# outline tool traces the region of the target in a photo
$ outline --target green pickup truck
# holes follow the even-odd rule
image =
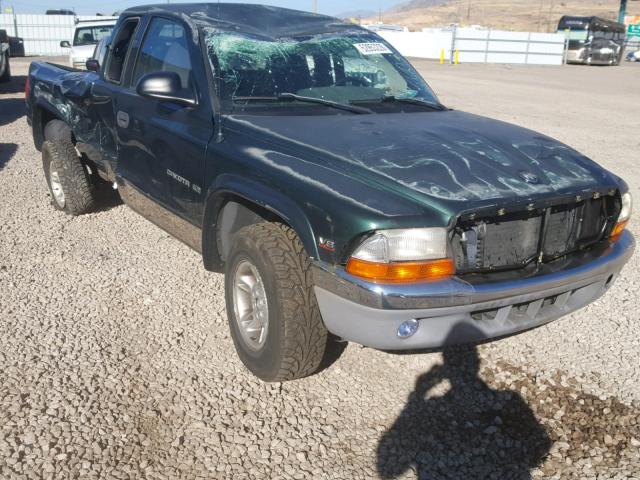
[[[377,34],[331,17],[266,6],[214,3],[147,6],[123,11],[103,53],[87,61],[85,73],[39,61],[31,64],[27,87],[27,111],[36,147],[42,151],[44,171],[54,207],[75,216],[96,206],[95,193],[101,183],[114,184],[126,204],[202,254],[205,269],[225,273],[229,327],[241,360],[264,381],[290,380],[314,373],[322,362],[329,334],[382,350],[414,350],[501,337],[542,325],[592,302],[610,288],[634,250],[634,238],[624,229],[631,215],[631,197],[625,182],[563,143],[527,129],[445,107],[409,62]]]

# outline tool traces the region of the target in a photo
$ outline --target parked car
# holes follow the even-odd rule
[[[7,34],[6,30],[0,30],[0,83],[8,82],[11,80],[10,57],[10,49],[9,38]]]
[[[104,20],[81,21],[76,24],[73,38],[71,42],[65,40],[60,43],[61,47],[70,49],[69,56],[69,63],[71,67],[84,70],[86,62],[91,56],[94,51],[95,47],[101,39],[108,37],[111,33],[116,22],[113,18]]]
[[[628,52],[626,59],[627,61],[634,62],[640,62],[640,50],[636,50],[638,51],[632,51]]]
[[[50,10],[46,10],[45,14],[48,15],[65,15],[69,16],[70,15],[75,16],[75,12],[73,10],[65,9],[48,9]]]
[[[624,24],[593,16],[588,17],[582,16],[563,16],[559,22],[557,32],[565,34],[568,42],[566,56],[567,63],[574,63],[592,65],[619,65],[622,59],[626,34],[626,28]]]
[[[206,270],[224,272],[229,327],[240,358],[253,373],[267,381],[291,380],[313,373],[323,360],[329,331],[343,339],[384,350],[412,350],[501,337],[540,326],[591,303],[611,287],[634,250],[634,237],[625,229],[631,214],[631,196],[624,181],[565,144],[521,127],[445,107],[408,61],[376,33],[334,18],[274,7],[237,4],[173,4],[131,8],[120,16],[104,60],[84,74],[38,60],[30,65],[26,103],[36,148],[40,150],[53,208],[75,216],[96,208],[96,190],[102,181],[115,186],[126,204],[200,253]]]
[[[10,57],[24,57],[25,53],[24,40],[19,37],[14,37],[8,36],[9,44]]]

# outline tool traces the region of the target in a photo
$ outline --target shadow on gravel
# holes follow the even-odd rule
[[[448,347],[443,352],[444,364],[435,366],[419,377],[403,411],[390,429],[384,434],[378,446],[378,472],[384,478],[396,478],[411,469],[416,471],[418,479],[472,478],[531,479],[531,470],[541,464],[551,447],[551,439],[525,401],[517,392],[506,390],[494,390],[479,377],[480,359],[476,346]],[[429,392],[444,381],[449,381],[450,390],[442,396],[430,396]],[[457,325],[449,335],[458,335],[458,329],[475,327]]]
[[[0,143],[0,170],[1,172],[14,155],[16,152],[18,147],[17,144],[11,143]]]
[[[318,373],[332,366],[340,357],[348,345],[348,342],[340,340],[339,338],[333,335],[329,334],[327,344],[323,358],[319,367],[316,373]]]
[[[12,123],[19,118],[25,115],[25,103],[23,99],[9,98],[0,98],[0,127]]]
[[[7,83],[0,83],[0,94],[23,93],[25,88],[26,76],[24,75],[13,75],[11,81]]]
[[[106,212],[123,204],[123,202],[119,194],[106,182],[100,182],[97,191],[97,204],[94,213]]]

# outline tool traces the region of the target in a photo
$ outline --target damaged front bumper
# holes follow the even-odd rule
[[[625,231],[615,243],[603,242],[585,251],[549,263],[506,272],[486,274],[471,274],[431,283],[384,285],[371,283],[350,275],[341,268],[333,268],[321,263],[314,264],[315,293],[325,325],[330,332],[346,340],[385,350],[408,350],[440,347],[453,344],[484,340],[512,334],[548,323],[589,304],[606,292],[613,284],[622,268],[633,254],[635,243],[633,236]],[[400,338],[398,330],[402,324],[416,318],[419,326],[413,335],[407,338]]]

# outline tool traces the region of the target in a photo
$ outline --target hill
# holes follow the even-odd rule
[[[616,20],[620,1],[618,0],[412,0],[398,5],[383,13],[382,18],[385,23],[407,26],[412,30],[419,30],[424,27],[443,26],[455,23],[466,25],[481,25],[497,29],[531,31],[555,31],[558,21],[562,15],[595,15]],[[640,15],[640,1],[629,1],[627,11],[628,15]],[[372,16],[365,21],[375,22],[378,20],[377,16]]]

